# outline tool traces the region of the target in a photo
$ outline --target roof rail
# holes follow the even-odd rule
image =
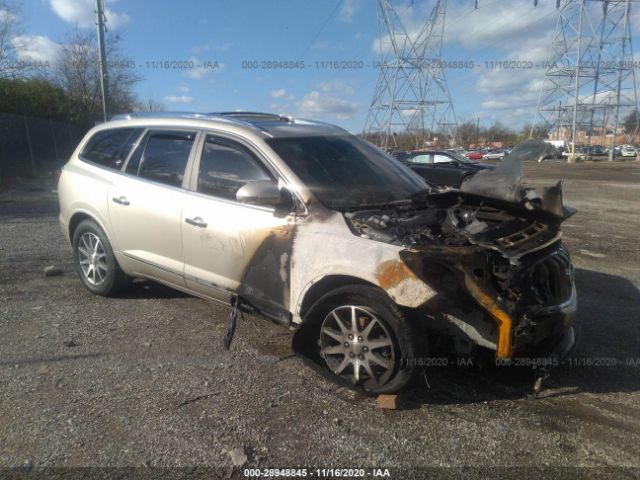
[[[218,114],[177,111],[164,111],[160,112],[133,112],[114,115],[110,120],[124,120],[136,118],[181,118],[204,119],[219,119],[222,117]]]
[[[225,117],[229,117],[248,122],[255,121],[277,121],[290,123],[294,123],[293,117],[277,114],[261,112],[237,111],[233,111],[231,112],[226,112],[210,113],[210,115],[217,115]]]

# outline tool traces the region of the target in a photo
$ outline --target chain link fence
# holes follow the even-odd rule
[[[0,181],[7,178],[43,174],[61,167],[68,159],[87,130],[85,126],[38,117],[8,113],[0,113]]]

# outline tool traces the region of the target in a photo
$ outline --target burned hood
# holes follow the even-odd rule
[[[344,213],[345,219],[354,234],[416,250],[431,250],[442,247],[448,249],[462,247],[474,250],[492,250],[498,252],[512,264],[518,263],[521,257],[560,240],[560,224],[576,211],[563,205],[561,182],[538,191],[522,184],[522,161],[546,154],[547,144],[541,141],[531,141],[522,144],[513,159],[491,171],[481,171],[461,189],[434,188],[410,204],[393,206]]]
[[[538,161],[553,152],[554,146],[542,140],[528,140],[519,145],[494,169],[481,171],[462,184],[460,188],[460,194],[468,194],[478,198],[482,198],[489,202],[496,201],[507,207],[516,208],[521,208],[533,211],[543,211],[559,218],[566,218],[571,212],[563,209],[562,198],[561,183],[545,188],[540,193],[522,183],[524,161]]]

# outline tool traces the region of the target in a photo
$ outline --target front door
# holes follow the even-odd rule
[[[272,317],[285,320],[289,305],[289,266],[294,216],[279,212],[276,208],[237,202],[236,193],[245,183],[277,179],[261,158],[246,146],[231,140],[208,134],[204,139],[200,155],[196,158],[193,171],[196,178],[192,184],[192,191],[183,205],[182,235],[184,251],[184,273],[187,286],[207,296],[228,301],[232,294],[238,294],[241,298]]]

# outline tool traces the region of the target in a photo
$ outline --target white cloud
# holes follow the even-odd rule
[[[209,76],[215,72],[221,70],[224,66],[224,64],[211,61],[202,61],[193,56],[188,60],[195,66],[184,71],[184,75],[189,78],[194,80],[198,80],[203,79]]]
[[[187,85],[180,85],[178,88],[178,90],[182,93],[188,93],[190,91],[190,87]]]
[[[45,36],[32,36],[22,35],[11,38],[11,45],[15,48],[18,59],[24,61],[51,62],[55,61],[61,46]]]
[[[222,43],[218,44],[211,42],[203,44],[194,46],[189,50],[194,54],[199,54],[211,51],[226,52],[236,45],[233,43]]]
[[[360,5],[360,0],[344,0],[339,11],[338,18],[340,21],[348,23],[352,21],[353,17]]]
[[[83,28],[87,28],[94,27],[96,22],[95,7],[95,0],[49,0],[51,8],[60,18],[66,22],[78,25]],[[105,6],[105,16],[107,20],[107,27],[112,29],[121,27],[129,23],[130,19],[126,13],[117,13]]]
[[[345,120],[349,119],[360,110],[360,105],[348,98],[354,94],[354,89],[342,80],[335,80],[318,84],[315,89],[305,94],[302,98],[296,105],[299,111],[302,115],[317,116],[329,115],[334,117],[339,120]]]
[[[169,103],[178,104],[190,104],[194,101],[193,97],[184,95],[177,96],[173,95],[169,95],[164,97],[165,101]]]
[[[271,98],[285,100],[293,100],[295,97],[292,95],[287,93],[287,91],[283,88],[279,88],[281,89],[272,90],[270,93]]]
[[[5,23],[9,23],[18,20],[18,17],[13,13],[8,10],[4,9],[0,9],[0,22]]]

